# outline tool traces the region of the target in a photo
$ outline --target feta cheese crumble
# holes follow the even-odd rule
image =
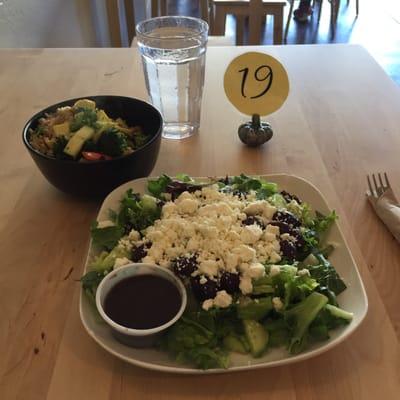
[[[268,275],[272,276],[272,277],[280,274],[280,266],[278,265],[272,265],[270,268],[270,274]]]
[[[305,269],[298,270],[297,273],[299,276],[310,276],[310,271],[308,269],[304,268]]]
[[[97,228],[101,229],[109,227],[111,227],[115,226],[114,222],[113,222],[110,220],[101,220],[103,221],[98,221]]]
[[[116,258],[114,264],[113,269],[116,269],[123,266],[131,263],[131,262],[128,258],[124,257],[120,258]]]
[[[142,232],[142,238],[136,230],[130,233],[127,240],[131,242],[131,246],[145,243],[149,244],[146,257],[142,258],[142,262],[155,263],[168,268],[176,258],[196,255],[197,269],[190,276],[198,277],[200,284],[205,284],[209,280],[218,281],[222,274],[229,273],[239,274],[239,288],[242,294],[248,294],[252,292],[252,279],[256,279],[265,275],[264,263],[276,263],[280,261],[280,234],[279,227],[269,224],[277,209],[265,200],[256,200],[255,196],[250,196],[243,198],[233,194],[220,192],[217,185],[211,185],[191,193],[185,191],[174,200],[168,201],[162,207],[161,218]],[[213,304],[206,299],[202,308],[207,309],[213,306],[226,307],[231,303],[232,298],[226,291],[219,290],[213,300]],[[264,223],[265,229],[256,224],[247,225],[243,222],[249,216],[256,216]]]
[[[280,297],[273,297],[272,299],[272,303],[275,310],[278,311],[282,310],[284,305]]]
[[[232,296],[228,294],[225,290],[220,290],[222,291],[218,291],[214,299],[208,299],[203,302],[202,307],[205,311],[213,307],[225,308],[229,307],[232,303]]]

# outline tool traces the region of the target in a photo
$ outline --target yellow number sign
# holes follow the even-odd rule
[[[236,58],[231,62],[226,70],[224,77],[224,89],[227,96],[231,103],[241,112],[248,115],[258,114],[261,115],[267,115],[272,113],[281,107],[287,98],[289,91],[289,82],[287,72],[281,63],[276,59],[268,54],[257,52],[249,52],[241,55]]]

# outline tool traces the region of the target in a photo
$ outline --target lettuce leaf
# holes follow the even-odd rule
[[[217,326],[215,318],[216,313],[207,313],[203,311],[196,312],[187,313],[170,328],[165,335],[160,343],[161,347],[175,357],[179,361],[193,364],[199,368],[203,369],[216,368],[228,368],[228,354],[219,342],[219,338],[217,332]]]
[[[83,276],[80,278],[83,290],[89,301],[91,305],[95,307],[95,301],[96,291],[98,286],[105,275],[104,272],[100,272],[92,270],[88,272]]]
[[[103,252],[92,261],[89,265],[90,270],[94,270],[98,272],[105,272],[113,268],[116,258],[122,258],[127,257],[129,260],[131,256],[129,251],[122,245],[115,246],[111,252]]]
[[[316,265],[310,265],[305,267],[308,269],[312,278],[313,278],[320,284],[321,288],[327,288],[328,290],[333,292],[336,296],[342,292],[346,289],[346,285],[330,262],[321,254],[314,254],[320,264]]]
[[[113,249],[117,244],[120,239],[123,235],[124,231],[123,227],[117,225],[113,226],[109,226],[104,228],[98,228],[98,223],[96,220],[91,227],[91,236],[95,245],[101,248],[103,248],[109,251]]]
[[[162,205],[156,198],[148,195],[141,196],[129,189],[125,194],[121,202],[120,209],[117,216],[117,225],[124,227],[124,231],[127,235],[133,228],[139,232],[151,225],[153,225],[156,220],[160,218]]]
[[[166,192],[166,188],[167,186],[172,180],[168,175],[164,174],[157,179],[155,180],[148,180],[147,189],[151,194],[157,198],[161,198],[161,194]]]
[[[216,182],[212,181],[205,183],[196,183],[188,174],[180,173],[174,179],[165,174],[161,176],[155,180],[149,180],[148,183],[147,189],[152,195],[161,200],[165,200],[165,194],[169,194],[172,200],[176,199],[180,194],[186,191],[190,192],[194,192],[197,190],[201,190],[204,186],[209,186]]]
[[[333,211],[328,214],[329,215],[324,215],[321,213],[317,211],[316,214],[316,218],[314,219],[312,224],[313,224],[312,228],[319,234],[326,232],[331,226],[335,221],[338,218],[336,213],[333,209]]]
[[[247,193],[252,190],[256,191],[258,199],[265,199],[278,192],[277,184],[253,177],[249,177],[243,174],[228,179],[228,184],[234,192]]]

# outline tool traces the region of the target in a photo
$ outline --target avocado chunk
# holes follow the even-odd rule
[[[269,335],[268,333],[260,323],[254,320],[243,320],[243,324],[245,335],[250,347],[251,354],[255,357],[260,357],[265,351],[267,347]]]
[[[96,104],[94,101],[87,99],[81,99],[77,101],[74,103],[73,108],[77,109],[79,108],[95,110],[96,106]]]
[[[76,158],[80,152],[85,142],[93,137],[95,131],[92,127],[84,126],[78,130],[71,138],[68,142],[63,152],[74,158]]]
[[[66,122],[59,124],[53,125],[53,130],[55,134],[58,137],[63,136],[67,136],[71,133],[70,132],[69,122],[66,121]]]
[[[97,113],[97,117],[98,121],[107,122],[112,122],[112,121],[108,116],[104,110],[98,110]]]

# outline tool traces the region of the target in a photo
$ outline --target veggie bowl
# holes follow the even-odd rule
[[[365,291],[347,246],[337,226],[335,213],[330,211],[320,193],[309,183],[297,177],[282,175],[261,178],[244,176],[198,180],[182,175],[176,178],[165,177],[128,183],[117,189],[105,200],[96,223],[92,227],[92,243],[86,266],[86,274],[82,279],[81,318],[89,334],[108,351],[131,363],[159,370],[189,373],[205,370],[215,372],[272,366],[300,360],[317,354],[339,343],[359,325],[367,310]],[[186,313],[166,334],[155,349],[134,349],[125,347],[112,340],[109,333],[96,322],[94,309],[90,306],[98,284],[108,272],[131,261],[154,262],[175,272],[186,285],[189,299]],[[172,223],[176,229],[165,229]]]
[[[147,176],[153,168],[157,159],[161,140],[162,118],[159,112],[151,105],[141,100],[127,97],[108,95],[71,99],[51,106],[38,113],[29,120],[23,130],[23,141],[32,158],[48,181],[62,191],[73,194],[94,197],[103,196],[124,182],[140,177]]]

